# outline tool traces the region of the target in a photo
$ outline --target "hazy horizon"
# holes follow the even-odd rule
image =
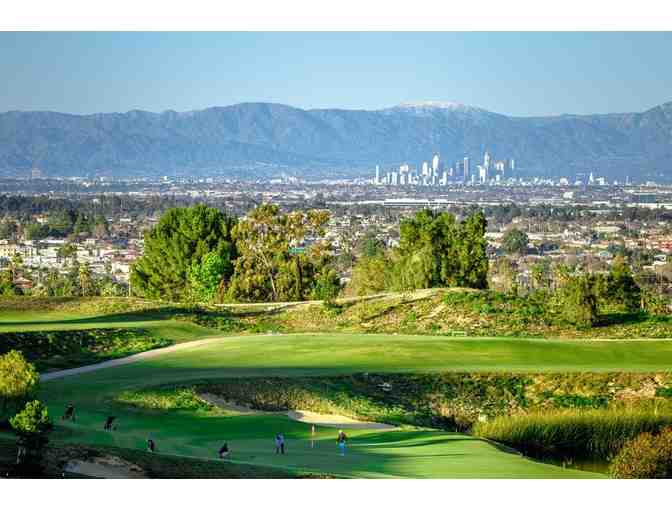
[[[672,69],[664,64],[672,46],[672,32],[496,32],[396,33],[324,32],[320,33],[184,32],[0,32],[0,65],[8,71],[0,104],[0,111],[50,111],[77,114],[110,113],[138,110],[154,112],[174,111],[185,112],[242,103],[277,103],[304,109],[380,110],[411,101],[454,101],[505,115],[518,117],[642,112],[672,100],[669,91]]]

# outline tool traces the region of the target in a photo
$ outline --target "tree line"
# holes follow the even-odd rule
[[[227,302],[299,301],[308,299],[331,300],[342,292],[339,273],[339,261],[330,242],[323,238],[330,213],[323,210],[281,212],[277,205],[263,204],[237,220],[216,209],[203,205],[169,210],[152,230],[146,233],[144,253],[133,265],[131,273],[131,292],[137,296],[174,301]],[[388,250],[372,238],[372,244],[356,261],[348,291],[359,295],[379,291],[452,286],[486,288],[488,267],[485,236],[486,220],[481,212],[475,212],[459,222],[453,215],[425,210],[401,222],[399,247]]]
[[[163,215],[158,224],[145,235],[144,254],[132,265],[131,286],[133,295],[173,301],[218,302],[230,301],[251,302],[276,301],[295,301],[307,299],[333,299],[340,291],[339,277],[333,266],[333,251],[330,243],[320,239],[330,215],[326,211],[314,210],[282,213],[277,205],[263,204],[241,219],[232,218],[219,210],[201,204],[192,207],[171,209]]]

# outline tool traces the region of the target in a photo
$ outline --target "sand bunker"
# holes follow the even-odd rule
[[[297,411],[287,411],[287,416],[291,419],[302,422],[307,423],[324,426],[345,429],[359,429],[382,430],[393,430],[397,428],[389,424],[362,421],[339,415],[314,413],[315,412],[295,410]]]
[[[198,397],[207,402],[223,410],[239,414],[286,414],[290,419],[301,422],[323,426],[346,429],[393,430],[397,428],[393,425],[381,423],[362,421],[343,416],[331,414],[322,414],[309,411],[296,410],[292,410],[285,412],[271,412],[254,409],[250,407],[233,403],[211,393],[199,393]]]
[[[71,460],[64,466],[64,471],[97,478],[116,479],[137,479],[146,478],[144,471],[138,466],[114,456],[107,456],[103,457],[95,457],[87,461],[77,460]]]

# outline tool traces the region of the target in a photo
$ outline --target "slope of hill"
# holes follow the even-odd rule
[[[245,168],[245,175],[272,176],[289,169],[294,173],[316,175],[359,174],[375,165],[417,164],[438,151],[444,161],[451,163],[466,155],[480,160],[486,148],[498,158],[515,158],[522,172],[540,175],[565,175],[596,170],[613,177],[633,176],[641,178],[672,174],[669,162],[672,157],[672,101],[641,113],[520,118],[503,115],[456,103],[412,103],[375,111],[330,109],[304,110],[280,104],[246,103],[187,112],[168,111],[156,113],[135,110],[124,113],[74,115],[52,112],[0,112],[0,172],[12,176],[24,175],[36,164],[49,175],[160,175],[168,173],[235,174]]]

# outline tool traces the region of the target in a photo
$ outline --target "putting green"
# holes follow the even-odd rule
[[[114,395],[124,390],[169,383],[228,377],[330,375],[360,372],[486,371],[582,371],[615,370],[640,371],[669,370],[672,365],[672,343],[667,341],[635,342],[608,342],[499,339],[456,339],[395,335],[302,334],[231,337],[141,360],[135,363],[50,381],[43,384],[40,395],[56,417],[70,400],[77,406],[78,421],[73,424],[59,422],[53,440],[142,448],[147,437],[152,435],[162,453],[214,459],[223,440],[228,441],[233,453],[231,461],[356,477],[463,477],[472,478],[505,477],[592,477],[597,475],[535,462],[502,450],[491,444],[463,434],[414,429],[384,432],[350,431],[349,451],[345,457],[339,456],[335,443],[335,430],[320,427],[315,443],[311,448],[309,425],[292,421],[281,415],[240,415],[224,416],[203,412],[141,410],[120,406],[112,401]],[[273,436],[282,431],[287,439],[288,453],[284,456],[273,454]],[[119,428],[112,433],[101,430],[106,415],[118,416]]]

